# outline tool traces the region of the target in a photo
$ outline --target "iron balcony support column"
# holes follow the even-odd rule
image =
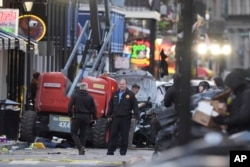
[[[27,29],[28,39],[27,43],[28,42],[26,46],[26,91],[27,89],[26,94],[26,108],[27,110],[29,105],[30,91],[30,84],[31,80],[30,73],[31,75],[30,70],[30,49],[31,51],[30,46],[31,42],[30,41],[30,28],[29,24],[30,20],[30,14],[27,18]]]

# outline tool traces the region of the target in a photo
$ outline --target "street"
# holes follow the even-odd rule
[[[119,151],[116,151],[114,156],[110,156],[106,155],[106,149],[87,148],[85,155],[78,155],[78,150],[73,148],[61,149],[63,148],[50,149],[52,148],[40,149],[32,149],[27,148],[19,150],[11,150],[7,152],[2,152],[0,158],[0,167],[15,166],[22,167],[31,166],[35,165],[37,167],[41,166],[42,167],[46,166],[53,167],[61,167],[80,166],[84,166],[88,167],[95,166],[101,166],[103,167],[114,166],[118,167],[129,166],[136,164],[145,163],[150,161],[153,151],[152,149],[144,149],[128,150],[127,155],[125,156],[120,156]]]

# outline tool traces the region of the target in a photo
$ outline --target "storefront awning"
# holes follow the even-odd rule
[[[12,34],[6,32],[0,29],[0,41],[1,39],[0,46],[0,50],[4,50],[13,49],[17,47],[19,47],[19,49],[25,52],[26,52],[26,46],[28,42],[28,39],[24,37],[20,36],[16,36]],[[31,41],[31,43],[34,47],[34,54],[38,54],[38,45],[36,41],[31,40],[30,43]]]

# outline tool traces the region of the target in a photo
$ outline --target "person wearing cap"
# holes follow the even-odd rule
[[[71,99],[68,106],[68,114],[71,119],[71,135],[74,143],[78,149],[79,153],[79,155],[83,155],[85,154],[86,134],[87,129],[91,122],[93,123],[93,126],[96,122],[96,106],[93,97],[87,92],[88,88],[88,84],[84,82],[80,84],[80,89],[75,92],[71,98]],[[78,134],[79,131],[79,136]]]
[[[135,149],[136,146],[134,145],[133,144],[134,131],[135,131],[136,125],[138,122],[139,121],[134,118],[134,113],[132,110],[132,117],[130,127],[129,133],[128,146],[129,149]],[[133,84],[132,87],[131,91],[135,94],[135,96],[137,95],[140,89],[140,86],[136,84]],[[145,105],[145,103],[139,103],[138,105],[138,109],[139,108]]]
[[[136,84],[132,85],[132,90],[131,90],[135,95],[135,97],[138,93],[140,89],[140,86]],[[145,103],[141,102],[143,103],[139,103],[138,105],[138,109],[139,108],[145,105]]]
[[[249,75],[246,70],[242,69],[236,69],[227,75],[227,76],[224,82],[227,88],[231,90],[231,100],[230,104],[227,104],[227,111],[230,113],[226,115],[220,115],[216,117],[213,117],[213,120],[216,124],[221,125],[226,125],[228,134],[234,134],[243,131],[249,131],[250,129],[250,105],[249,101],[250,97],[250,87],[248,79]]]

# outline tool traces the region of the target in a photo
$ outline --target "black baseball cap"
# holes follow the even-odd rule
[[[140,86],[136,84],[134,84],[133,83],[132,88],[136,88],[140,89]]]

